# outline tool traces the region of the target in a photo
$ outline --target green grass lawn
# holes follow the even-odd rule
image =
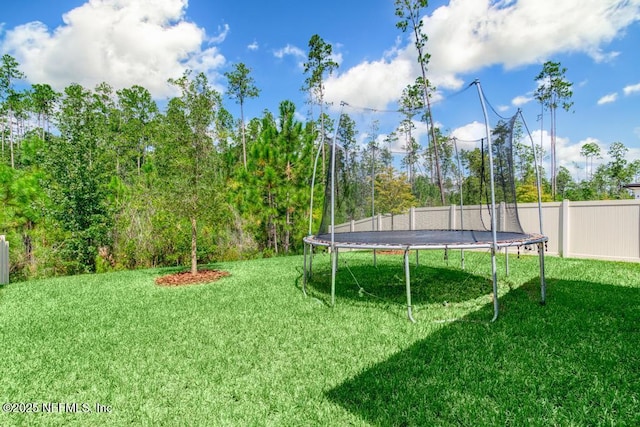
[[[547,258],[547,306],[539,306],[538,258],[524,256],[510,259],[510,275],[505,277],[500,257],[500,318],[492,324],[490,257],[485,253],[466,253],[466,270],[459,270],[456,251],[445,262],[442,252],[420,252],[420,266],[411,267],[415,324],[406,321],[404,278],[400,256],[379,255],[373,269],[370,254],[341,252],[336,307],[329,307],[329,258],[323,253],[314,258],[314,275],[307,298],[301,293],[301,256],[211,265],[228,270],[231,276],[210,284],[168,289],[154,285],[154,278],[171,270],[132,271],[15,283],[0,288],[0,402],[46,402],[88,404],[92,413],[29,413],[0,413],[0,425],[273,425],[277,426],[408,425],[616,425],[640,426],[640,264]],[[96,402],[110,407],[110,413],[95,413]]]

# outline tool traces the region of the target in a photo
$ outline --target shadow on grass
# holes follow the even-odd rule
[[[336,280],[336,297],[374,304],[395,303],[404,305],[406,301],[406,285],[402,257],[378,256],[377,266],[373,265],[371,259],[349,259],[341,254]],[[490,277],[479,276],[453,266],[449,267],[443,266],[435,267],[424,264],[416,266],[413,257],[410,269],[412,300],[414,304],[451,303],[468,301],[492,293],[492,283]],[[307,291],[328,303],[331,290],[331,270],[328,255],[323,262],[314,262],[313,277],[307,284]]]
[[[507,294],[500,302],[510,308],[493,324],[461,321],[449,324],[425,339],[351,378],[327,393],[327,397],[369,423],[382,426],[441,425],[640,425],[640,289],[619,287],[595,283],[557,280],[549,281],[549,300],[544,308],[534,303],[538,296],[538,282],[533,280]]]

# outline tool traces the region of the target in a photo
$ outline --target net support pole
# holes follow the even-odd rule
[[[493,299],[494,311],[494,315],[491,321],[495,321],[498,317],[499,311],[497,275],[496,258],[496,252],[499,250],[497,242],[497,225],[496,218],[495,195],[494,170],[493,162],[492,143],[488,117],[480,82],[477,78],[475,82],[483,111],[487,141],[490,175],[491,211],[491,222],[492,244],[491,252],[492,262]]]
[[[404,262],[405,278],[406,286],[407,306],[407,310],[408,318],[411,322],[415,323],[416,322],[412,314],[411,292],[410,281],[410,275],[409,254],[409,250],[407,247],[404,251]]]
[[[317,169],[317,165],[321,151],[324,145],[324,135],[323,135],[316,154],[313,166],[313,171],[312,176],[310,198],[309,219],[308,236],[312,236],[313,212],[314,192],[315,184],[315,180]],[[309,261],[308,278],[307,275],[307,244],[304,242],[304,249],[303,282],[303,294],[307,297],[306,288],[307,278],[311,279],[312,269],[313,247],[310,243],[309,246],[310,256]]]
[[[457,143],[457,139],[455,136],[453,139],[456,159],[458,168],[458,178],[460,197],[460,230],[464,230],[464,209],[463,186],[462,168]],[[460,249],[461,269],[464,270],[465,268],[464,249]]]
[[[331,173],[331,178],[330,182],[331,190],[330,198],[331,208],[331,244],[330,248],[331,252],[332,269],[331,288],[331,305],[335,306],[335,279],[337,268],[337,260],[338,250],[335,246],[335,186],[336,158],[337,134],[340,124],[343,110],[345,103],[341,102],[341,110],[335,132],[331,149],[331,163],[330,167]]]
[[[310,203],[309,224],[308,233],[309,237],[312,233],[313,215],[314,188],[315,186],[315,180],[317,169],[317,165],[322,148],[324,145],[324,137],[318,147],[318,149],[315,158],[313,169],[312,179],[311,186]]]
[[[533,153],[536,176],[536,182],[538,201],[538,213],[540,230],[540,234],[544,236],[543,225],[542,202],[542,196],[540,171],[536,147],[525,121],[520,108],[518,111],[529,136]],[[544,259],[545,243],[541,241],[538,245],[540,272],[541,302],[540,300],[541,305],[546,304],[546,287],[545,274]],[[542,141],[540,147],[542,150]]]

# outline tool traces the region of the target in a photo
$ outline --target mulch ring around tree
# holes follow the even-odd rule
[[[155,281],[156,285],[171,287],[188,285],[201,284],[213,282],[225,277],[230,276],[230,272],[219,270],[199,270],[196,274],[192,274],[190,271],[174,273],[156,278]]]

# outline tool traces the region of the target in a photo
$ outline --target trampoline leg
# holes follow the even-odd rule
[[[410,278],[409,255],[409,251],[405,248],[404,255],[404,262],[405,276],[406,284],[407,302],[408,318],[411,322],[416,323],[415,319],[413,318],[412,311],[411,297]]]
[[[373,264],[374,268],[377,268],[377,258],[376,249],[374,249],[373,252]]]
[[[419,250],[416,249],[415,253],[416,257],[416,266],[419,266]]]
[[[302,289],[304,296],[307,296],[306,290],[307,278],[307,265],[308,245],[305,243],[303,243],[303,280]]]
[[[461,258],[461,270],[464,270],[465,268],[465,262],[464,253],[464,249],[462,249],[460,250]]]
[[[540,268],[540,277],[541,295],[541,299],[540,304],[545,306],[546,302],[546,283],[545,278],[544,255],[544,243],[538,243],[539,258]]]
[[[498,317],[499,312],[498,291],[497,277],[496,256],[496,249],[495,247],[491,249],[492,257],[492,271],[493,291],[493,295],[494,315],[491,322],[494,322]]]
[[[309,245],[309,264],[308,275],[308,279],[311,280],[312,276],[312,267],[314,251],[314,247],[311,245]]]
[[[337,268],[337,249],[335,248],[331,248],[331,261],[332,265],[331,288],[331,306],[335,306],[335,279]]]

